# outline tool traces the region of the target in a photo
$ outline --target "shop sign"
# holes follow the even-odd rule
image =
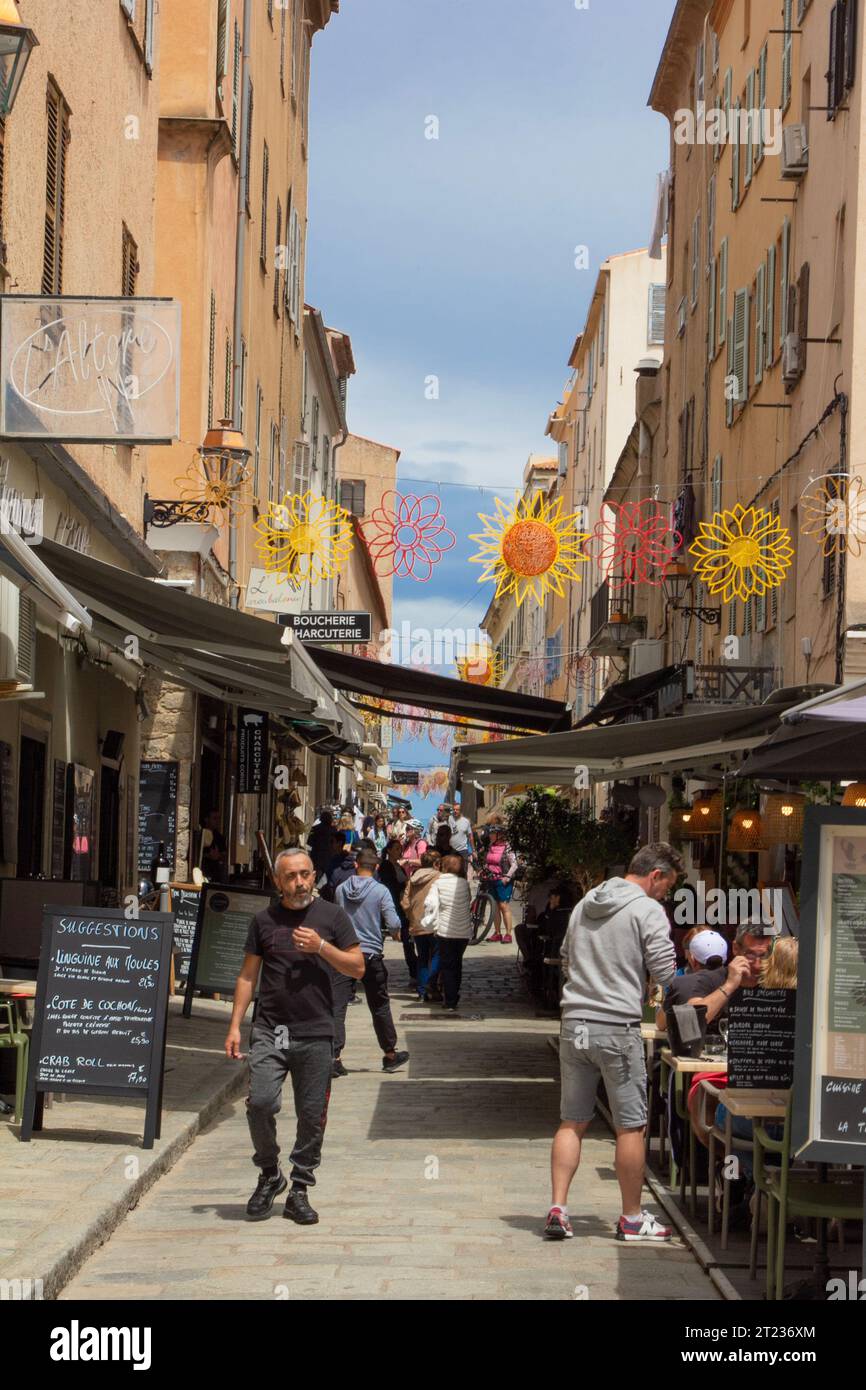
[[[268,790],[269,754],[269,722],[267,713],[259,710],[240,708],[238,718],[237,744],[238,754],[238,792],[242,794],[260,794]]]
[[[0,435],[12,439],[138,444],[171,442],[179,437],[180,331],[180,304],[170,299],[16,296],[0,296]]]
[[[284,625],[290,627],[301,641],[329,643],[360,643],[371,641],[372,618],[370,613],[326,612],[288,614]]]
[[[393,785],[402,787],[419,786],[420,774],[418,770],[414,770],[392,769],[391,776],[391,781]]]

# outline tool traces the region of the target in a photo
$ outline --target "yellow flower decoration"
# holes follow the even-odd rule
[[[863,481],[858,475],[828,474],[811,484],[811,490],[803,493],[800,500],[805,518],[801,530],[803,535],[816,536],[824,556],[847,552],[859,557],[866,534],[866,498],[864,494]]]
[[[733,509],[716,513],[711,522],[702,522],[696,539],[688,549],[696,557],[695,576],[706,583],[712,596],[720,595],[723,602],[763,595],[783,582],[793,557],[790,533],[770,511],[759,507],[744,508],[739,502]]]
[[[319,495],[308,492],[303,495],[286,494],[281,503],[269,502],[266,514],[259,519],[254,528],[262,538],[255,544],[267,573],[277,573],[297,587],[300,583],[332,578],[340,573],[354,545],[354,533],[350,513]]]
[[[499,653],[490,645],[477,647],[469,647],[464,657],[457,659],[455,663],[459,680],[481,687],[498,687],[504,675],[504,662]]]
[[[485,566],[478,582],[496,580],[496,598],[513,593],[518,607],[530,593],[539,605],[543,605],[548,591],[564,596],[563,580],[580,581],[577,565],[589,562],[589,557],[580,549],[590,534],[579,529],[577,512],[562,516],[563,498],[552,503],[539,491],[531,499],[519,498],[511,506],[496,498],[496,516],[479,515],[485,530],[468,538],[479,542],[482,550],[469,561]]]
[[[242,496],[243,491],[250,478],[249,468],[237,462],[230,462],[227,467],[224,460],[213,460],[196,455],[183,476],[175,479],[175,484],[179,489],[179,497],[185,501],[198,502],[205,506],[239,516],[246,510],[246,503]]]

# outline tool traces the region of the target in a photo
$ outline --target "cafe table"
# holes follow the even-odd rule
[[[722,1075],[727,1073],[727,1054],[702,1053],[699,1057],[676,1056],[668,1046],[661,1049],[661,1065],[660,1088],[663,1098],[666,1092],[669,1077],[673,1078],[673,1096],[674,1108],[683,1125],[683,1160],[688,1155],[688,1167],[693,1175],[696,1170],[696,1139],[690,1123],[687,1102],[687,1088],[690,1083],[689,1079],[699,1072],[712,1072]],[[675,1190],[678,1184],[678,1171],[671,1144],[670,1165],[670,1189]],[[679,1171],[679,1185],[681,1202],[685,1200],[687,1162],[683,1161]],[[696,1206],[696,1190],[693,1178],[691,1190],[690,1207],[693,1214]],[[688,1130],[688,1149],[685,1147]]]
[[[709,1080],[701,1085],[715,1100],[726,1106],[727,1116],[723,1131],[714,1122],[709,1130],[708,1141],[710,1173],[715,1172],[715,1151],[717,1142],[722,1141],[725,1163],[737,1149],[745,1147],[744,1141],[735,1142],[732,1132],[733,1119],[784,1121],[789,1091],[785,1089],[737,1088],[728,1087],[717,1091]],[[723,1191],[721,1235],[721,1249],[728,1250],[729,1207],[731,1184],[725,1180]],[[757,1250],[758,1222],[753,1224],[750,1272],[755,1277]],[[715,1210],[712,1191],[710,1192],[708,1210],[708,1228],[710,1235],[714,1234]]]

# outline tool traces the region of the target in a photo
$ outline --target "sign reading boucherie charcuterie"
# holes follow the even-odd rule
[[[179,437],[180,304],[168,299],[47,297],[19,295],[0,297],[0,435],[15,439],[48,439],[67,442],[166,443]]]
[[[327,612],[313,612],[315,613],[286,614],[282,623],[295,631],[301,641],[318,642],[367,642],[371,640],[372,626],[371,613]]]

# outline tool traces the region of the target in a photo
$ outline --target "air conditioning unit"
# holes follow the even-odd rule
[[[677,337],[684,335],[687,319],[687,302],[684,296],[678,307],[677,314]]]
[[[796,333],[788,333],[785,338],[782,353],[782,375],[784,383],[792,385],[799,381],[803,370],[801,344],[800,336]]]
[[[639,639],[633,642],[629,650],[629,679],[651,674],[661,669],[665,663],[665,645],[663,639]]]
[[[36,637],[36,610],[33,600],[22,594],[16,585],[4,578],[0,578],[0,682],[32,686],[34,681]]]
[[[781,175],[783,179],[794,180],[800,179],[808,171],[809,157],[806,128],[804,124],[791,124],[783,127]]]

